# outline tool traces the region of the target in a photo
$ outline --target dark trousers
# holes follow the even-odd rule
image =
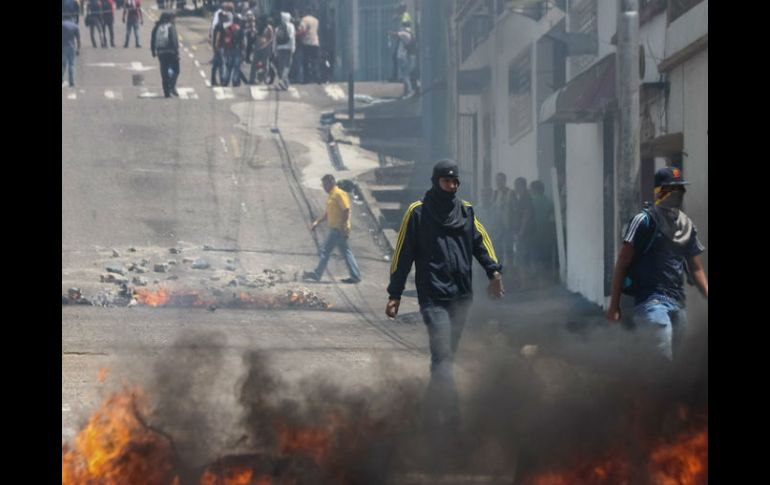
[[[318,61],[319,63],[319,46],[302,45],[303,81],[304,83],[319,82]]]
[[[459,399],[453,376],[453,363],[463,329],[465,325],[470,304],[470,300],[457,300],[459,301],[437,302],[420,306],[420,310],[429,335],[429,340],[431,355],[431,379],[426,391],[424,409],[424,422],[430,430],[442,429],[449,432],[455,431],[459,426],[460,415],[459,410]]]
[[[114,14],[108,14],[103,17],[104,31],[105,39],[106,37],[107,30],[109,30],[109,35],[110,45],[115,48],[114,37]]]
[[[159,53],[158,57],[160,64],[161,75],[164,95],[168,97],[175,89],[180,67],[178,54],[174,53]]]
[[[92,45],[95,49],[97,47],[97,43],[94,36],[95,29],[98,33],[101,47],[106,47],[107,45],[104,29],[104,26],[101,20],[94,18],[91,22],[91,24],[89,28]]]
[[[212,61],[211,76],[211,84],[216,86],[217,82],[217,77],[221,83],[224,76],[224,57],[222,49],[214,49],[214,56]]]

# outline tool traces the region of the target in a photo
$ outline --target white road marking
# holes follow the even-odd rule
[[[67,404],[63,404],[62,407],[62,412],[70,412],[71,410],[70,406]]]
[[[131,62],[130,65],[130,70],[137,71],[146,71],[154,69],[153,67],[149,66],[145,66],[140,62]]]
[[[287,91],[292,97],[296,99],[300,99],[300,94],[296,88],[297,87],[290,86],[288,90]]]
[[[67,99],[72,100],[76,100],[77,98],[77,94],[76,92],[72,92],[67,95]]]
[[[259,101],[263,100],[267,98],[269,94],[269,92],[266,87],[260,86],[250,86],[250,90],[251,96],[253,100]]]
[[[202,70],[199,71],[201,75],[205,80],[206,76],[206,73]]]
[[[213,88],[216,100],[234,99],[235,96],[231,88],[227,87],[215,87]]]
[[[190,47],[194,50],[197,50],[197,47],[194,45],[193,45]]]
[[[118,92],[110,90],[106,90],[104,91],[104,95],[107,99],[116,100],[122,100],[123,98],[122,93],[118,91]]]
[[[347,96],[344,91],[339,85],[335,84],[327,84],[323,86],[327,95],[331,98],[336,101],[340,101],[346,99]]]
[[[228,153],[228,150],[226,142],[224,138],[225,137],[220,136],[220,141],[223,147],[224,152],[227,153]]]
[[[197,66],[195,67],[200,67],[200,62],[196,59],[195,58],[194,63]]]
[[[139,98],[158,98],[162,96],[160,95],[162,94],[149,91],[149,89],[145,87],[144,87],[140,89],[140,93]]]
[[[180,99],[198,99],[198,96],[193,87],[178,87],[177,90],[179,94]]]
[[[211,84],[209,80],[205,80],[205,83],[207,87],[211,87]]]
[[[194,59],[194,54],[188,52],[188,57],[192,59]]]

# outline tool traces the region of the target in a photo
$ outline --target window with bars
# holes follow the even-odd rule
[[[596,0],[579,0],[571,4],[569,20],[569,32],[591,34],[595,36],[598,34],[597,11],[597,4]],[[570,63],[571,71],[570,76],[573,78],[593,63],[596,59],[597,55],[582,55],[570,57]]]

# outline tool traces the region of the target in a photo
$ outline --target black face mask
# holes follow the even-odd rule
[[[447,229],[459,229],[465,226],[468,218],[468,212],[462,201],[458,198],[454,192],[448,192],[441,189],[437,177],[432,178],[433,187],[425,194],[423,201],[428,213],[434,220]]]

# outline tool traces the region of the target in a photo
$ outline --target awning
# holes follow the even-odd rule
[[[616,79],[615,53],[611,53],[568,82],[568,84],[545,99],[540,108],[539,123],[553,122],[576,123],[597,122],[601,118],[615,100],[616,96],[615,77]]]
[[[479,94],[489,85],[491,77],[491,69],[488,65],[479,69],[468,69],[459,71],[457,77],[457,85],[458,93],[462,95],[470,95]]]
[[[679,132],[659,136],[648,141],[642,143],[640,148],[641,158],[669,157],[679,154],[683,151],[683,133]]]

